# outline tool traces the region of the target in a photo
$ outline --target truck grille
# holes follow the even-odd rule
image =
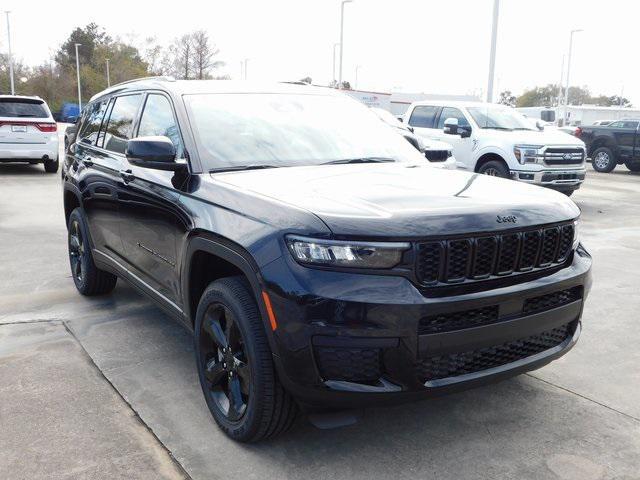
[[[537,271],[557,266],[565,262],[570,254],[574,233],[573,223],[516,232],[498,233],[480,236],[447,240],[437,240],[418,243],[417,248],[416,274],[419,282],[425,286],[435,286],[439,284],[453,284],[468,281],[474,281],[527,272]]]
[[[584,159],[584,150],[578,147],[572,148],[552,148],[554,147],[545,149],[543,160],[548,165],[574,165],[583,163]]]
[[[573,323],[570,323],[532,336],[495,346],[446,355],[426,357],[417,361],[415,368],[418,378],[422,383],[434,380],[441,379],[479,372],[488,369],[501,366],[537,354],[561,344],[573,333],[574,328]]]

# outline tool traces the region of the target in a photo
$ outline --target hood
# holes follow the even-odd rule
[[[539,145],[543,146],[558,145],[584,146],[584,143],[578,138],[557,129],[546,129],[541,131],[537,130],[517,130],[513,131],[491,130],[491,137],[503,137],[515,145]]]
[[[372,238],[408,238],[498,230],[570,220],[579,216],[579,208],[563,194],[543,188],[483,175],[438,169],[425,165],[390,163],[289,167],[261,170],[212,174],[210,180],[234,189],[274,199],[282,203],[307,210],[321,219],[336,236]],[[497,217],[516,216],[516,224],[499,222]]]

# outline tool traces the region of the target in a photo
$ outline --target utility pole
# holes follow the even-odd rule
[[[108,58],[106,58],[106,68],[107,82],[107,86],[110,87],[110,72],[109,65],[110,59]]]
[[[582,32],[582,29],[575,29],[570,31],[570,38],[568,55],[567,62],[567,70],[565,82],[566,87],[565,90],[564,106],[563,121],[563,125],[566,125],[567,121],[568,105],[569,87],[571,62],[572,49],[573,37],[574,33]]]
[[[489,64],[488,84],[487,91],[487,102],[490,103],[493,101],[493,89],[495,65],[496,49],[499,12],[499,0],[494,0],[493,11],[493,18],[491,40],[491,44]]]
[[[8,53],[10,81],[11,95],[15,95],[14,71],[13,64],[13,60],[11,46],[10,21],[9,17],[10,11],[5,11],[6,16],[7,32]]]
[[[332,73],[332,80],[335,84],[336,80],[336,48],[341,44],[337,43],[333,43],[333,54]]]
[[[359,70],[360,70],[362,66],[361,65],[357,65],[355,69],[355,83],[354,88],[357,89],[358,87],[358,76]]]
[[[76,64],[77,74],[77,78],[78,100],[79,110],[81,113],[82,109],[81,91],[80,74],[80,66],[79,62],[78,47],[82,45],[78,43],[75,43]]]
[[[566,54],[562,56],[561,68],[561,72],[560,81],[558,86],[557,105],[559,108],[562,103],[563,92],[564,74],[564,67]]]
[[[346,3],[352,3],[354,0],[342,0],[341,4],[340,27],[340,47],[339,66],[338,89],[342,89],[343,57],[344,45],[343,41],[344,33],[344,7]]]
[[[244,62],[244,80],[247,80],[248,78],[247,73],[248,67],[247,69],[248,65],[249,58],[245,58],[243,64]]]

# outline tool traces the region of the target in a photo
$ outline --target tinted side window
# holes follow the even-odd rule
[[[116,99],[109,118],[105,133],[104,144],[105,149],[118,153],[124,154],[127,142],[132,137],[132,127],[143,95],[137,94],[118,97]]]
[[[92,145],[96,145],[98,134],[106,109],[107,101],[100,101],[88,106],[84,115],[83,114],[84,120],[81,126],[77,137],[80,142]]]
[[[546,122],[554,122],[555,120],[555,111],[551,110],[543,110],[545,111],[541,111],[541,120],[545,121]]]
[[[623,122],[621,121],[616,121],[618,122],[614,122],[608,125],[611,127],[616,128],[622,128],[623,126]]]
[[[416,106],[413,111],[409,120],[409,125],[412,126],[422,128],[433,128],[435,116],[439,107],[433,106]]]
[[[138,136],[165,136],[169,138],[175,146],[177,158],[182,158],[184,154],[183,146],[179,131],[170,102],[164,95],[152,94],[147,97],[144,109],[142,114],[138,131]]]
[[[638,122],[634,121],[625,121],[624,124],[624,128],[636,129],[638,126]]]
[[[444,124],[447,119],[452,118],[457,118],[459,126],[470,126],[469,122],[460,110],[456,108],[449,107],[445,107],[442,111],[439,119],[437,128],[440,129],[444,128]]]

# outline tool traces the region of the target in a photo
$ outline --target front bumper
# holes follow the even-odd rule
[[[274,360],[281,380],[287,389],[303,403],[320,406],[345,407],[402,402],[451,392],[498,380],[540,367],[564,354],[575,345],[580,333],[582,308],[591,285],[591,257],[580,247],[569,266],[548,276],[509,286],[473,293],[461,293],[445,297],[431,297],[415,288],[408,280],[399,277],[342,273],[304,268],[285,256],[262,268],[262,272],[279,326],[274,333]],[[567,291],[580,292],[578,296],[537,311],[524,310],[531,300],[550,298]],[[464,323],[476,316],[481,320],[474,325]],[[489,319],[483,312],[495,311],[495,318]]]
[[[585,179],[586,175],[586,168],[578,169],[550,169],[532,172],[532,171],[511,170],[511,175],[512,179],[519,181],[536,185],[543,186],[560,190],[573,190],[578,189]]]

